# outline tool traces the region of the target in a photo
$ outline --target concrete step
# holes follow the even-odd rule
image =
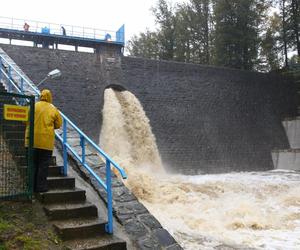
[[[50,166],[48,169],[48,177],[57,177],[62,176],[61,172],[61,168],[63,167],[60,166]]]
[[[106,234],[105,229],[105,224],[108,222],[98,219],[100,218],[84,219],[79,218],[81,219],[66,220],[57,222],[53,222],[53,225],[55,229],[58,234],[63,240],[80,239],[89,237],[100,236]]]
[[[285,129],[290,145],[291,148],[300,148],[300,117],[296,117],[293,119],[285,119],[282,123]]]
[[[75,178],[71,177],[57,176],[55,177],[48,177],[47,180],[48,184],[48,188],[52,190],[61,189],[74,189],[75,187]]]
[[[79,202],[85,202],[86,199],[85,190],[80,189],[78,188],[74,188],[76,189],[56,190],[51,190],[47,192],[38,194],[38,198],[42,203],[46,204],[61,203],[59,202],[65,203],[72,202],[70,203]]]
[[[75,240],[66,241],[65,244],[68,250],[125,250],[127,249],[126,244],[126,242],[120,239],[113,235],[103,235],[103,236],[95,238],[89,238],[85,239]]]
[[[77,203],[57,204],[53,204],[44,206],[44,209],[46,214],[49,218],[51,220],[64,220],[74,218],[92,218],[97,217],[98,214],[96,206],[88,202],[80,202],[82,203]]]
[[[298,149],[278,150],[276,150],[272,151],[272,158],[274,166],[274,169],[280,169],[295,170],[299,171],[300,169],[300,148]]]

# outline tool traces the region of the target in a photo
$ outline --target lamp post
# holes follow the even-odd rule
[[[52,79],[56,79],[60,77],[61,75],[61,71],[59,69],[55,69],[53,70],[47,74],[47,76],[36,85],[38,87],[45,81],[49,78]]]

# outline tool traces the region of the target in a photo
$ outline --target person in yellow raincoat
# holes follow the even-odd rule
[[[52,103],[52,95],[49,89],[44,89],[41,93],[40,100],[35,105],[34,130],[34,158],[34,192],[44,192],[48,191],[47,180],[48,173],[48,169],[52,155],[52,153],[54,146],[55,134],[54,130],[60,128],[62,124],[62,119],[60,114],[58,110]],[[29,134],[29,127],[28,124],[26,128],[25,141],[25,146],[28,146]]]

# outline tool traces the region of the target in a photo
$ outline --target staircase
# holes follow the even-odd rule
[[[67,249],[72,249],[76,250],[85,249],[89,249],[122,250],[127,249],[126,242],[111,234],[107,234],[105,228],[107,221],[99,216],[97,207],[86,200],[86,191],[75,186],[75,178],[66,176],[62,176],[61,171],[62,167],[56,165],[55,157],[53,157],[52,166],[49,167],[47,180],[49,191],[44,193],[37,194],[37,198],[42,204],[46,214],[53,225],[57,233],[65,243]],[[25,154],[24,141],[24,137],[25,125],[20,122],[15,122],[8,127],[4,127],[3,137],[6,142],[13,157],[21,167],[27,165]],[[15,104],[14,100],[5,100],[5,103]],[[6,91],[0,82],[0,92]],[[1,116],[3,112],[1,104],[0,110]],[[22,152],[18,151],[22,147]]]
[[[49,167],[48,179],[48,185],[49,191],[38,195],[38,199],[40,200],[49,219],[52,223],[57,233],[65,242],[68,249],[104,249],[121,250],[126,249],[126,243],[115,236],[106,234],[105,227],[106,221],[98,216],[98,211],[96,206],[87,201],[85,191],[75,186],[75,178],[71,177],[65,177],[61,175],[61,167],[54,165]]]
[[[6,72],[10,77],[13,82],[17,82],[21,81],[23,86],[21,90],[22,94],[29,95],[33,95],[34,93],[33,89],[38,90],[33,83],[28,77],[27,75],[23,73],[23,72],[19,67],[5,52],[1,47],[0,50],[0,56],[5,59],[5,61],[3,60],[0,61],[4,68],[5,68]],[[4,88],[5,90],[9,91],[8,86],[4,86]],[[11,70],[10,67],[12,67],[16,70]],[[16,72],[21,72],[21,74],[19,74]],[[0,84],[2,88],[2,86],[4,84]],[[30,83],[30,86],[27,84]],[[23,80],[25,79],[26,81]]]

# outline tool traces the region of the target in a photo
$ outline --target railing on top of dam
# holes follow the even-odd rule
[[[123,24],[117,31],[107,30],[102,30],[88,27],[84,27],[65,24],[60,24],[24,19],[20,19],[8,17],[0,17],[0,29],[14,30],[19,32],[26,33],[33,33],[45,35],[50,35],[62,37],[79,38],[90,40],[110,42],[117,43],[124,45],[125,41],[125,29]]]
[[[106,191],[107,195],[108,222],[106,225],[106,231],[111,234],[113,231],[112,197],[111,172],[111,165],[118,170],[124,180],[127,178],[125,171],[115,162],[95,143],[84,133],[64,114],[60,112],[63,119],[63,125],[62,136],[56,130],[56,136],[62,144],[63,152],[63,160],[64,164],[63,169],[63,174],[67,176],[67,165],[68,153],[71,153],[78,161],[97,181],[104,189]],[[30,95],[34,95],[36,99],[40,96],[40,92],[38,88],[29,81],[6,59],[0,53],[0,84],[2,83],[8,92],[13,93],[18,93]],[[88,144],[105,160],[106,168],[106,181],[103,181],[93,170],[86,161],[86,148]],[[67,136],[69,131],[67,128],[68,125],[79,135],[80,139],[81,155],[77,153],[74,147],[68,143]]]

